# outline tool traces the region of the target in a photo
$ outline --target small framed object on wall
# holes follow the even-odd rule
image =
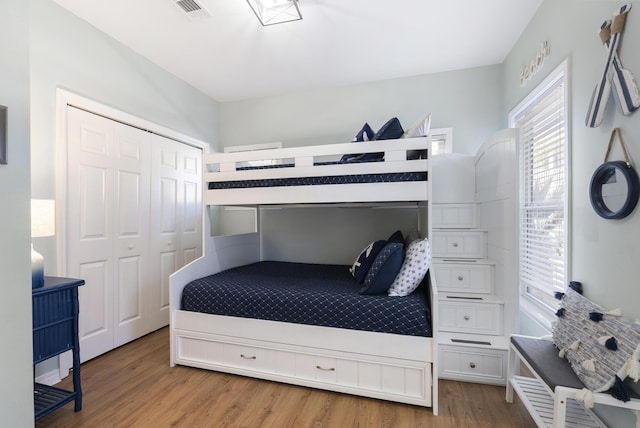
[[[7,164],[7,107],[0,105],[0,164]]]

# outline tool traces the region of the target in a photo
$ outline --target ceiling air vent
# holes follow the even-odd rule
[[[193,19],[206,17],[211,15],[200,3],[195,0],[172,0],[186,16]]]

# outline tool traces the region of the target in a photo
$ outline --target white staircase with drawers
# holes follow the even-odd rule
[[[514,160],[506,163],[514,153],[515,141],[510,133],[499,133],[496,140],[491,140],[484,145],[476,156],[456,154],[438,155],[432,159],[433,182],[432,229],[433,268],[439,291],[439,378],[499,385],[506,385],[507,376],[508,336],[517,330],[518,295],[516,254],[517,232],[515,227],[516,221]]]

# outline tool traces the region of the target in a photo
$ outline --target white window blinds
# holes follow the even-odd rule
[[[566,93],[564,68],[553,74],[533,92],[510,117],[511,125],[520,129],[519,163],[520,169],[519,186],[520,216],[519,259],[519,269],[520,283],[526,294],[552,307],[556,306],[557,302],[553,297],[553,291],[563,291],[567,282],[566,274],[567,256],[566,252],[567,232],[567,154]]]
[[[446,153],[452,153],[452,128],[439,128],[437,129],[431,129],[429,133],[431,140],[431,144],[432,150],[431,155]]]

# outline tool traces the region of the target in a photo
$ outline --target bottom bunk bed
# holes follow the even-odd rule
[[[362,296],[345,266],[268,262],[259,262],[259,239],[257,233],[211,238],[205,255],[171,276],[171,365],[184,365],[375,398],[429,407],[437,414],[437,391],[436,342],[431,331],[436,331],[431,321],[438,318],[429,302],[437,301],[436,290],[428,275],[421,287],[406,298],[381,295]],[[222,287],[212,291],[210,283],[214,274],[216,279],[222,280]],[[302,288],[301,279],[311,284]]]

